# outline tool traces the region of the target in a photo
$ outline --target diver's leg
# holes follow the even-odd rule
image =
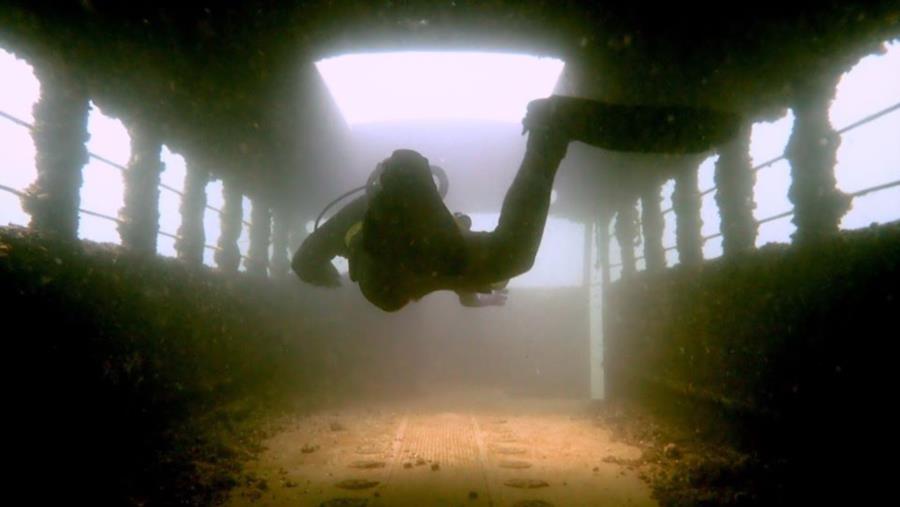
[[[569,139],[556,129],[548,127],[533,127],[530,131],[525,155],[518,172],[504,199],[497,229],[486,235],[473,237],[470,244],[467,277],[477,283],[491,283],[513,277],[529,270],[532,266],[543,235],[545,223],[548,215],[553,184],[556,173],[565,154]]]
[[[705,152],[737,135],[742,119],[737,114],[701,108],[680,106],[642,106],[615,104],[574,97],[553,96],[530,102],[524,124],[528,128],[531,120],[538,124],[551,124],[570,139],[605,149],[634,152],[683,154]]]

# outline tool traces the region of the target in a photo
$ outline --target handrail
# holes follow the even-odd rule
[[[836,131],[837,134],[841,135],[896,111],[900,108],[900,102],[895,104],[877,112],[867,116]],[[787,158],[787,151],[781,155],[766,161],[751,168],[752,172],[757,172],[778,162]],[[703,197],[715,191],[718,186],[713,187],[700,192],[700,197]],[[670,207],[662,211],[663,215],[673,212],[674,208]]]
[[[121,219],[97,212],[81,208],[77,210],[84,214],[114,222],[118,224],[122,223]],[[0,184],[0,190],[7,192],[22,198],[26,197],[26,193],[7,186]],[[158,230],[156,234],[166,237],[177,240],[182,238],[176,234],[174,234],[160,230]],[[203,244],[204,248],[218,251],[222,249],[215,245]],[[241,259],[247,259],[247,257],[239,254]]]
[[[858,197],[895,187],[900,187],[900,180],[896,180],[870,187],[846,194],[851,197]],[[757,226],[784,218],[795,214],[793,209],[755,221]],[[723,236],[720,232],[714,234],[702,237],[702,242],[704,245],[707,241]],[[664,247],[664,252],[668,252],[677,248],[677,246]],[[623,263],[610,264],[610,268],[619,267],[623,266]],[[645,256],[639,256],[634,258],[636,261],[645,259]]]
[[[88,151],[88,156],[109,166],[124,172],[128,171],[127,167],[95,153]],[[35,125],[3,111],[0,111],[0,116],[20,126],[33,130]],[[163,183],[158,183],[159,187],[183,197],[185,196],[184,192]],[[222,215],[224,211],[207,204],[204,208]],[[242,223],[247,226],[251,226],[250,222],[242,219]]]

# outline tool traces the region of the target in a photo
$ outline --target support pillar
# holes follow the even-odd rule
[[[293,226],[292,214],[283,208],[279,208],[274,214],[273,221],[273,240],[272,238],[273,249],[271,259],[270,272],[274,278],[284,278],[288,275],[290,268],[290,259],[288,251],[289,234]]]
[[[755,246],[757,231],[757,224],[753,214],[755,207],[753,192],[755,180],[750,153],[751,131],[750,125],[744,125],[735,138],[721,147],[715,169],[716,199],[720,215],[720,230],[723,236],[723,255],[727,256],[752,250]]]
[[[189,264],[198,265],[202,264],[205,244],[204,216],[207,202],[206,187],[209,180],[209,172],[193,163],[188,163],[186,170],[184,189],[180,210],[182,221],[178,231],[178,238],[175,245],[179,258]]]
[[[829,237],[838,233],[841,218],[850,209],[851,198],[837,189],[834,171],[837,151],[841,141],[840,136],[830,124],[829,108],[834,96],[837,82],[837,78],[813,83],[806,83],[798,87],[793,106],[795,121],[786,152],[791,168],[792,183],[788,197],[794,205],[793,223],[798,227],[793,237],[796,243],[804,243]]]
[[[248,258],[245,263],[248,274],[260,277],[266,277],[268,274],[269,260],[269,248],[271,236],[271,224],[272,220],[270,208],[264,203],[262,198],[257,197],[252,200],[252,204],[250,234],[250,244],[248,254]]]
[[[676,215],[676,243],[680,263],[687,265],[696,265],[701,263],[703,258],[702,249],[703,243],[701,209],[702,201],[698,187],[698,164],[690,164],[680,169],[675,179],[676,183],[673,195],[673,208]]]
[[[663,271],[666,266],[665,253],[663,244],[664,221],[661,209],[661,187],[654,182],[644,187],[641,193],[641,220],[644,242],[644,257],[648,271]]]
[[[164,167],[161,161],[162,138],[156,126],[137,125],[129,128],[131,139],[131,157],[124,178],[125,187],[124,205],[119,214],[120,222],[118,228],[123,246],[140,253],[155,254],[157,249],[157,240],[159,228],[159,193],[160,175]]]
[[[83,181],[82,170],[88,159],[86,144],[89,137],[87,130],[89,99],[85,85],[64,67],[36,67],[41,84],[41,96],[34,108],[35,123],[32,134],[36,150],[37,178],[27,190],[23,202],[24,209],[31,215],[30,228],[62,238],[73,240],[77,238],[79,220],[80,190]]]
[[[224,203],[221,218],[220,237],[218,243],[218,248],[214,256],[217,265],[220,270],[227,273],[235,273],[238,269],[241,257],[238,243],[241,233],[243,216],[242,195],[236,183],[230,179],[223,179],[223,188]]]
[[[625,198],[621,204],[616,214],[615,231],[616,238],[620,247],[623,278],[632,276],[636,273],[635,250],[635,242],[637,234],[637,218],[636,199],[629,198]]]

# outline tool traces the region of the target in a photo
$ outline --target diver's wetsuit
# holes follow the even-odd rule
[[[486,287],[526,272],[532,265],[540,243],[548,213],[554,177],[568,145],[568,139],[549,129],[534,129],[530,132],[525,156],[515,179],[505,197],[497,228],[491,232],[470,232],[461,229],[445,206],[434,182],[426,159],[414,151],[398,150],[386,161],[379,188],[373,195],[361,197],[349,204],[306,240],[293,259],[293,268],[302,279],[322,285],[335,285],[338,275],[329,261],[337,254],[349,258],[351,279],[357,281],[366,299],[386,311],[397,311],[409,302],[436,290],[481,291]],[[363,227],[353,227],[360,220]]]

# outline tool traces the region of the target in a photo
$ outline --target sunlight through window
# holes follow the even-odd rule
[[[711,236],[720,232],[720,218],[718,206],[715,200],[715,192],[711,192],[702,197],[701,212],[702,225],[701,232],[703,237]],[[715,186],[715,166],[719,155],[714,155],[703,161],[699,167],[698,182],[698,189],[702,192]],[[703,258],[712,259],[722,255],[721,237],[711,239],[703,243]]]
[[[221,231],[221,213],[208,208],[204,212],[204,228],[206,244],[210,245],[217,246]],[[209,207],[221,210],[224,208],[224,186],[221,180],[209,181],[206,188],[207,202]],[[204,263],[209,266],[215,266],[215,250],[211,249],[204,249]]]
[[[35,150],[31,134],[28,129],[5,118],[0,118],[0,138],[2,145],[0,152],[0,184],[22,192],[36,179]],[[32,109],[40,94],[40,84],[33,71],[32,67],[9,52],[0,49],[0,74],[3,80],[3,93],[0,93],[0,111],[29,123],[33,122]],[[0,225],[14,224],[26,226],[31,218],[22,210],[19,197],[9,192],[0,191]]]
[[[791,184],[790,163],[783,159],[755,173],[754,198],[755,205],[754,214],[755,220],[761,220],[792,209],[793,205],[788,198],[788,192]],[[794,117],[790,110],[785,116],[774,122],[762,122],[753,124],[750,149],[752,166],[756,166],[778,157],[784,153],[793,127]],[[790,243],[792,234],[797,230],[789,217],[759,225],[756,246],[762,246],[768,243]]]
[[[81,208],[116,218],[124,203],[124,183],[122,170],[91,157],[83,170],[84,181],[81,190]],[[130,137],[122,122],[105,115],[102,110],[92,103],[88,119],[88,130],[90,138],[87,144],[88,150],[120,165],[127,165],[130,157]],[[80,238],[98,242],[121,243],[116,223],[111,221],[81,213],[78,234]]]
[[[159,199],[159,231],[176,235],[181,224],[181,215],[180,208],[182,200],[182,196],[164,188],[160,188]],[[163,146],[161,157],[164,169],[160,176],[160,182],[166,186],[183,192],[186,169],[185,159],[180,155],[171,151],[167,146]],[[157,250],[160,255],[172,257],[176,256],[175,240],[167,236],[160,235],[157,240]]]
[[[839,188],[846,192],[853,192],[900,179],[900,145],[897,134],[900,130],[900,111],[896,111],[844,134],[838,152],[835,173]],[[835,100],[830,111],[832,122],[836,128],[841,128],[900,102],[900,42],[887,45],[888,51],[883,55],[875,55],[865,58],[846,74],[839,83]],[[865,227],[873,223],[883,223],[900,219],[900,186],[855,198],[852,209],[844,216],[841,226],[846,229]]]
[[[249,224],[252,210],[252,201],[247,197],[242,195],[242,222],[241,233],[238,240],[238,246],[240,254],[246,258],[249,252],[250,236]],[[246,259],[242,259],[239,265],[239,271],[246,271],[245,263]]]
[[[674,212],[669,212],[664,214],[663,243],[663,247],[669,249],[665,251],[665,259],[668,266],[673,266],[679,263],[679,256],[676,248],[669,248],[677,245],[677,227],[676,216]],[[661,210],[668,210],[673,208],[673,197],[675,186],[675,179],[670,179],[663,185],[661,193],[662,197]]]

